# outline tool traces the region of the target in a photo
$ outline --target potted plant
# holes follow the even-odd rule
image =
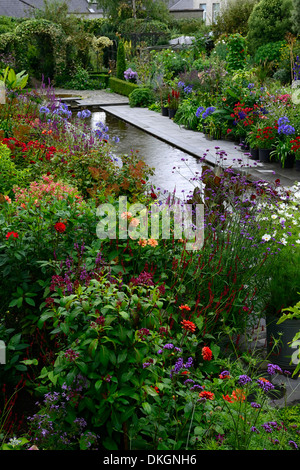
[[[295,156],[295,169],[298,171],[300,171],[300,136],[297,136],[297,137],[289,142],[292,144],[291,149],[294,152]]]
[[[261,126],[257,128],[256,138],[259,151],[259,161],[263,163],[270,162],[270,154],[274,146],[276,136],[277,132],[276,126],[266,125],[265,126]]]
[[[163,116],[167,116],[169,115],[168,110],[169,109],[168,102],[169,92],[169,88],[166,84],[162,84],[159,88],[159,92],[161,107],[161,112]]]
[[[271,161],[274,157],[276,161],[279,161],[281,167],[284,168],[293,168],[294,164],[295,156],[293,153],[292,149],[292,145],[290,142],[289,138],[286,138],[282,139],[277,139],[276,141],[276,145],[275,149],[271,151],[270,156]]]
[[[256,131],[257,130],[253,129],[248,132],[248,133],[245,140],[249,146],[250,153],[253,160],[257,160],[259,159],[258,142],[256,136]]]

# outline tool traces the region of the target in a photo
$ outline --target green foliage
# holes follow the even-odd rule
[[[75,71],[71,80],[67,79],[62,82],[65,89],[66,88],[77,90],[100,89],[106,87],[106,80],[101,80],[101,77],[98,78],[94,77],[90,77],[89,72],[82,67],[78,66]]]
[[[139,86],[137,85],[124,80],[124,78],[122,79],[118,79],[114,77],[109,77],[108,84],[109,88],[114,92],[125,96],[128,96]]]
[[[256,49],[261,46],[270,42],[276,42],[284,39],[286,34],[292,30],[291,14],[292,4],[292,0],[262,0],[255,5],[248,21],[249,30],[247,36],[248,48],[250,53],[254,54]]]
[[[230,0],[226,2],[221,4],[221,9],[215,21],[212,25],[212,29],[215,35],[218,37],[223,34],[230,34],[239,33],[242,35],[246,35],[248,31],[248,20],[253,9],[259,0]]]
[[[24,73],[26,71],[22,71],[18,73],[15,73],[14,69],[10,68],[11,67],[6,67],[6,69],[1,71],[0,69],[0,81],[4,81],[3,82],[8,89],[13,90],[22,90],[26,85],[28,81],[29,75]]]
[[[280,55],[281,49],[284,45],[286,41],[279,41],[275,42],[271,42],[263,45],[258,48],[254,56],[254,63],[259,64],[271,62],[275,63],[277,62]]]
[[[120,80],[124,80],[124,73],[127,67],[126,68],[126,64],[125,49],[123,40],[120,40],[118,46],[117,51],[117,55],[116,74],[116,78],[118,78]]]
[[[156,100],[155,99],[155,98],[152,91],[148,88],[146,88],[138,87],[130,93],[129,98],[129,103],[130,107],[147,107]]]
[[[19,185],[26,186],[29,182],[31,175],[29,169],[19,169],[11,158],[11,152],[5,144],[0,143],[0,194],[12,197],[13,193],[13,185]]]
[[[246,40],[241,34],[237,33],[229,36],[227,43],[227,56],[226,54],[227,68],[230,70],[236,70],[243,69],[246,64]]]
[[[174,122],[180,125],[184,125],[187,129],[196,130],[198,123],[198,118],[196,117],[196,113],[198,106],[197,102],[187,98],[188,99],[183,99],[179,105],[178,109],[174,118]]]

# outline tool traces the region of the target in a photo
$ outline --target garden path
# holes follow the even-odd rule
[[[209,140],[200,132],[196,132],[177,125],[172,120],[146,108],[130,107],[128,98],[114,93],[110,93],[102,90],[73,90],[55,89],[55,94],[69,94],[74,96],[73,104],[79,107],[91,107],[95,109],[102,109],[158,138],[171,145],[197,158],[202,158],[205,154],[205,160],[212,165],[216,165],[216,151],[222,151],[226,154],[222,160],[222,165],[245,171],[253,180],[264,180],[272,182],[279,178],[281,183],[284,187],[290,187],[296,182],[300,181],[300,172],[295,169],[281,169],[278,163],[269,163],[265,164],[251,160],[247,152],[244,153],[236,143],[224,140]],[[62,98],[62,101],[71,102],[72,98]]]

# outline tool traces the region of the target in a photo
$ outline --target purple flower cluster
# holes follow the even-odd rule
[[[184,369],[192,367],[193,363],[193,361],[192,357],[189,357],[186,363],[184,364],[183,358],[179,358],[175,364],[173,369],[172,369],[170,373],[170,377],[172,378],[174,373],[177,374],[179,373],[181,369],[186,368]]]
[[[252,380],[249,376],[245,375],[240,375],[238,382],[241,385],[245,385],[250,382],[252,382]]]
[[[269,375],[271,375],[271,376],[276,374],[277,373],[282,374],[283,372],[281,368],[277,365],[273,364],[268,364],[267,370]]]
[[[289,119],[285,116],[284,116],[278,119],[278,134],[288,135],[292,135],[295,133],[295,129],[290,123]]]
[[[124,76],[125,80],[129,80],[134,81],[138,78],[138,76],[137,72],[134,71],[130,68],[129,68],[124,72]]]
[[[91,115],[91,111],[87,109],[80,111],[77,113],[77,118],[82,119],[89,118]]]
[[[196,117],[203,117],[201,118],[205,120],[209,115],[211,115],[214,111],[215,113],[216,108],[213,106],[211,106],[205,109],[204,107],[200,106],[196,111]]]
[[[269,381],[265,379],[265,380],[261,378],[257,380],[257,382],[260,388],[265,392],[267,392],[274,389],[275,388],[273,384]]]

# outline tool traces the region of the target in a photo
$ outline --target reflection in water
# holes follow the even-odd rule
[[[201,170],[201,162],[197,159],[176,148],[119,119],[112,115],[103,111],[93,112],[91,118],[91,127],[95,130],[97,122],[101,122],[107,126],[109,138],[116,137],[120,139],[119,143],[115,144],[115,152],[116,156],[132,152],[138,152],[138,154],[150,167],[154,168],[155,173],[151,178],[152,183],[157,189],[166,190],[172,192],[176,189],[176,195],[181,198],[191,192],[197,184],[193,184],[190,179],[196,176]]]

